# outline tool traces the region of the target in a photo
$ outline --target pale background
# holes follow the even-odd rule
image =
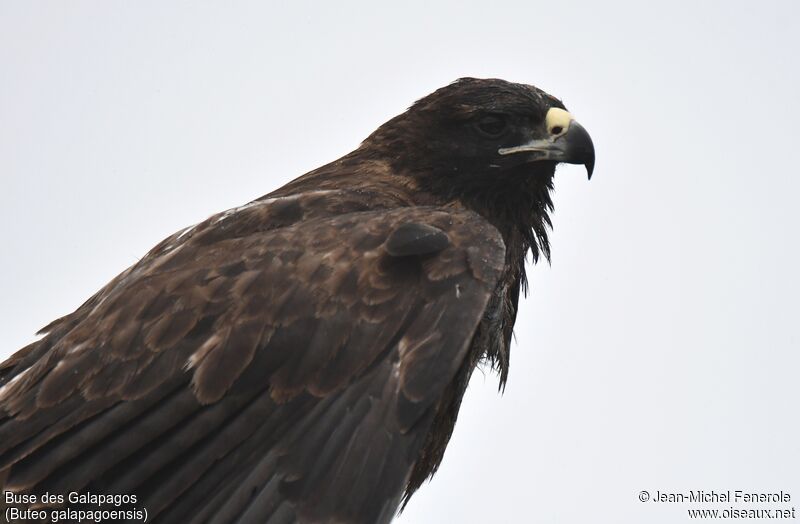
[[[440,473],[414,497],[399,523],[668,523],[688,521],[685,504],[641,504],[638,491],[787,490],[800,507],[799,345],[798,165],[800,8],[797,2],[668,2],[660,7],[644,2],[476,2],[332,3],[64,2],[0,2],[0,326],[3,358],[29,341],[37,329],[71,310],[162,238],[217,211],[241,204],[353,149],[373,129],[423,95],[461,76],[494,76],[536,85],[561,98],[594,137],[597,153],[596,175],[588,184],[581,167],[562,167],[556,181],[552,268],[542,264],[531,272],[532,293],[521,305],[508,387],[503,397],[496,394],[497,377],[476,373]]]

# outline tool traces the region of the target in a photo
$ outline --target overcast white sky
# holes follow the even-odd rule
[[[800,4],[793,2],[668,2],[659,7],[647,2],[332,2],[325,6],[304,2],[4,2],[0,2],[0,228],[0,325],[2,358],[31,340],[35,330],[71,310],[164,237],[215,212],[246,202],[352,149],[377,126],[429,92],[461,76],[492,76],[537,85],[563,100],[594,138],[598,163],[591,183],[578,165],[561,168],[556,181],[552,264],[531,271],[532,293],[521,307],[507,393],[496,395],[496,376],[475,374],[441,470],[414,498],[399,523],[671,523],[688,521],[687,508],[732,506],[641,503],[639,491],[737,490],[790,492],[791,504],[733,505],[736,509],[800,507],[800,388],[798,194]]]

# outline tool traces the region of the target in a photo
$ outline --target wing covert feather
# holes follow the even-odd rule
[[[497,230],[473,212],[413,206],[372,212],[354,203],[345,214],[347,192],[316,192],[254,203],[211,218],[164,241],[71,314],[53,323],[46,337],[20,351],[0,368],[0,436],[0,471],[9,467],[8,487],[35,492],[46,487],[102,492],[107,485],[141,492],[158,522],[182,522],[196,514],[213,523],[249,517],[278,522],[389,522],[430,424],[436,402],[459,368],[503,269],[505,249]],[[214,497],[224,492],[226,503]]]

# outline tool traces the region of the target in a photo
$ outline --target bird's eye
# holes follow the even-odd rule
[[[482,135],[491,138],[496,138],[501,136],[507,131],[507,121],[504,115],[493,114],[482,117],[477,123],[477,128]]]

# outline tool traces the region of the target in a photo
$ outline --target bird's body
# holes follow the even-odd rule
[[[408,498],[441,463],[471,373],[485,360],[507,377],[510,342],[520,290],[525,286],[525,253],[548,255],[546,230],[555,162],[579,161],[591,169],[588,146],[571,157],[542,157],[540,140],[563,143],[582,131],[553,130],[553,107],[565,113],[559,101],[534,88],[495,80],[464,79],[432,94],[377,130],[354,152],[244,206],[217,214],[164,240],[75,311],[44,328],[44,336],[0,365],[0,464],[10,490],[29,494],[78,492],[133,494],[154,522],[390,522],[404,494]],[[498,149],[525,146],[525,151],[497,154]]]

